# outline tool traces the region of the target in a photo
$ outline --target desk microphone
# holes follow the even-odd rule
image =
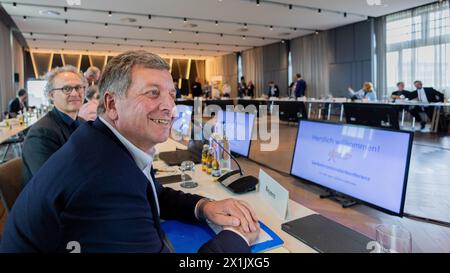
[[[249,175],[243,175],[242,169],[240,165],[234,156],[230,153],[212,136],[211,139],[236,163],[239,169],[237,170],[233,170],[225,174],[218,178],[218,182],[219,182],[224,186],[233,192],[240,194],[248,192],[255,190],[257,185],[259,181],[256,177]]]

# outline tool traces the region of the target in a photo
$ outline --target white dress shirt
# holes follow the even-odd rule
[[[426,95],[424,88],[419,89],[417,90],[418,94],[418,99],[420,102],[429,103],[429,102]]]

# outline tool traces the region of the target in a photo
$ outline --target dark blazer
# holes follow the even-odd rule
[[[408,98],[410,95],[411,91],[406,90],[398,91],[400,90],[392,92],[391,96],[402,96],[402,95],[406,97],[404,98]]]
[[[202,87],[200,83],[196,82],[194,82],[192,86],[192,96],[195,97],[201,97],[203,94]]]
[[[425,87],[424,89],[428,102],[432,103],[433,102],[444,102],[444,94],[432,88]],[[417,90],[409,93],[407,98],[411,100],[419,98],[418,97],[418,92]]]
[[[42,167],[24,189],[16,201],[8,218],[0,247],[0,252],[68,252],[68,243],[76,241],[79,245],[81,252],[169,252],[168,246],[164,242],[165,236],[160,225],[160,219],[178,219],[186,221],[197,221],[194,214],[194,209],[201,196],[188,194],[162,187],[152,174],[159,202],[160,218],[158,215],[156,203],[150,182],[136,164],[129,152],[108,128],[98,118],[96,121],[83,124],[73,134],[66,144],[53,155]],[[200,248],[200,252],[249,252],[249,248],[244,240],[234,232],[223,231]]]
[[[64,123],[54,108],[53,110],[49,112],[37,122],[32,125],[26,137],[23,145],[22,154],[23,163],[22,164],[22,175],[24,184],[26,184],[39,169],[48,159],[55,152],[64,145],[69,138],[72,132],[66,123]]]
[[[273,97],[279,97],[279,92],[280,94],[279,87],[276,85],[274,85],[275,91],[275,93]],[[271,87],[269,85],[268,90],[268,97],[272,97],[271,91]]]
[[[248,85],[247,88],[246,96],[253,97],[254,95],[255,86],[252,84],[250,85]]]
[[[19,98],[15,97],[17,98],[11,100],[8,105],[8,112],[11,117],[16,117],[19,112],[22,111],[23,111],[23,106],[20,101]]]
[[[295,92],[295,96],[298,97],[302,97],[306,95],[307,84],[306,83],[303,79],[301,79],[297,81]]]

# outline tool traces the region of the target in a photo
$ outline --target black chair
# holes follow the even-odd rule
[[[22,175],[21,171],[22,165],[22,159],[19,157],[0,165],[0,194],[1,200],[5,209],[9,212],[11,209],[22,189]]]

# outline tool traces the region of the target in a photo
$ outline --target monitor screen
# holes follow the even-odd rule
[[[215,131],[222,134],[226,135],[229,141],[230,151],[241,156],[248,157],[249,153],[255,118],[255,115],[251,113],[239,112],[225,111],[219,111],[217,115],[217,121]]]
[[[178,104],[180,105],[176,105],[176,118],[174,121],[172,125],[172,129],[176,131],[178,133],[184,136],[190,136],[191,132],[190,129],[191,121],[193,110],[193,106]]]
[[[391,214],[402,216],[403,212],[413,135],[411,132],[389,130],[363,126],[325,123],[324,122],[300,121],[291,170],[291,174],[329,189],[346,195]]]
[[[48,106],[49,102],[47,98],[45,97],[44,92],[44,88],[47,82],[48,81],[42,80],[29,80],[27,82],[28,104],[30,106],[41,107],[41,105]]]

